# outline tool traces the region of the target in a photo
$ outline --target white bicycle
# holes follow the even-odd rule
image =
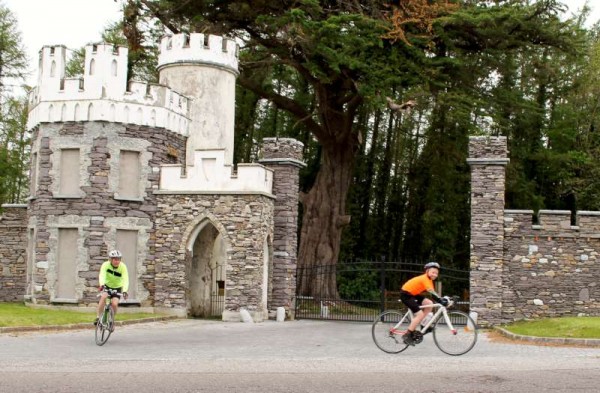
[[[420,307],[423,309],[429,307],[438,309],[424,326],[420,325],[418,331],[424,336],[431,332],[437,347],[444,353],[455,356],[462,355],[470,351],[475,345],[477,341],[478,329],[474,320],[467,313],[457,310],[448,310],[456,301],[445,296],[448,301],[448,305],[434,304]],[[377,347],[386,353],[399,353],[407,349],[409,345],[404,343],[402,337],[406,332],[413,318],[413,314],[410,309],[405,313],[393,310],[382,312],[374,321],[372,327],[372,337]],[[422,339],[415,343],[421,343]]]

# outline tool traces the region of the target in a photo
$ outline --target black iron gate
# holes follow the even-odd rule
[[[304,268],[298,268],[297,277],[300,282],[301,276],[310,279],[312,286],[310,293],[301,293],[297,289],[295,317],[299,319],[317,319],[355,321],[373,321],[378,314],[389,309],[404,310],[404,306],[399,300],[401,286],[406,280],[423,273],[423,263],[388,262],[384,261],[360,261],[356,262],[341,262],[335,265],[323,265]],[[442,267],[439,278],[435,281],[438,293],[449,296],[458,296],[459,300],[456,308],[469,312],[469,271]],[[334,275],[336,293],[332,295],[331,279]]]

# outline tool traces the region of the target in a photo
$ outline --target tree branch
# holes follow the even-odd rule
[[[322,138],[325,136],[323,129],[313,118],[313,116],[295,101],[271,91],[266,90],[262,86],[251,79],[240,76],[237,81],[244,87],[252,91],[258,95],[271,101],[279,108],[287,111],[296,117],[313,132],[317,139]]]

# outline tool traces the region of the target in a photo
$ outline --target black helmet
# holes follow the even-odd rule
[[[440,264],[436,262],[432,261],[427,263],[424,265],[424,270],[426,271],[431,268],[437,268],[439,271],[440,267]]]

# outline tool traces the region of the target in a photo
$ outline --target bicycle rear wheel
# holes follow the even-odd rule
[[[478,332],[476,324],[473,320],[467,313],[460,311],[449,311],[448,316],[455,330],[451,330],[443,316],[436,321],[433,333],[434,342],[441,351],[447,354],[455,356],[464,354],[471,350],[476,344]]]
[[[372,325],[372,337],[377,347],[387,353],[399,353],[405,350],[409,346],[402,341],[402,336],[406,331],[411,321],[410,315],[408,313],[404,314],[396,311],[386,311],[378,316],[374,321]]]
[[[114,322],[114,311],[111,306],[105,309],[101,317],[96,326],[95,335],[95,340],[97,345],[101,346],[105,344],[108,340],[111,334],[111,327]]]

